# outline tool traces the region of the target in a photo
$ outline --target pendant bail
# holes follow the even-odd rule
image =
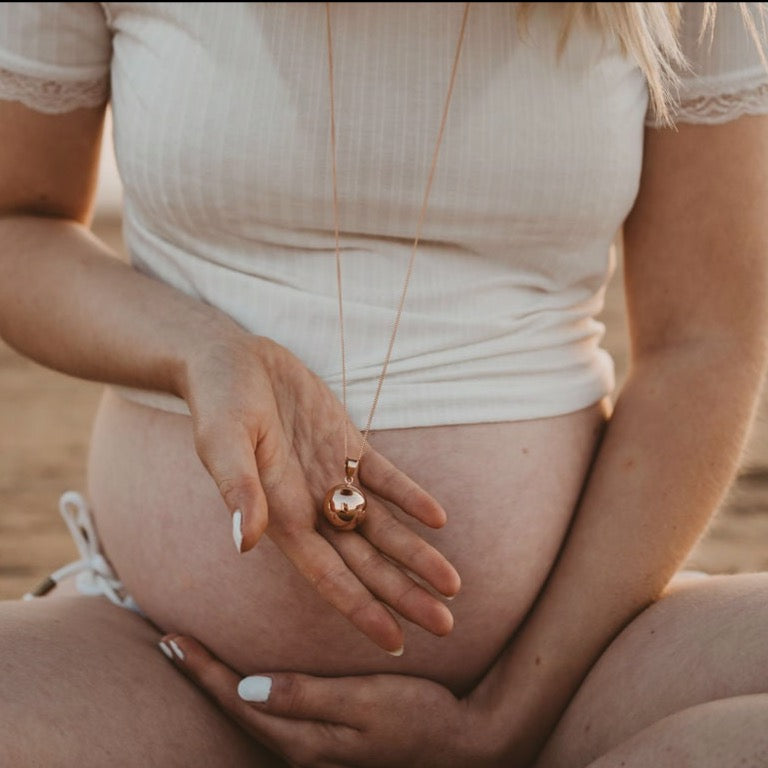
[[[359,460],[348,457],[345,460],[345,482],[347,486],[351,486],[354,482],[359,464]]]

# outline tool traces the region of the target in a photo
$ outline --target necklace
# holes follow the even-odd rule
[[[345,415],[344,430],[344,482],[333,486],[326,494],[323,505],[323,512],[330,523],[338,530],[352,530],[362,523],[366,515],[367,499],[363,492],[355,483],[360,463],[367,447],[371,426],[391,358],[417,251],[446,122],[468,16],[470,2],[465,3],[463,15],[442,116],[407,270],[390,337],[388,347],[365,428],[362,433],[361,445],[356,458],[349,457],[346,360],[339,234],[336,151],[336,138],[331,13],[330,2],[325,2],[326,17],[330,106],[330,117],[335,253],[342,373],[342,401]]]

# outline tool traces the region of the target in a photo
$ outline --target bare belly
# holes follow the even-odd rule
[[[566,416],[521,422],[420,428],[376,433],[372,441],[376,448],[409,474],[443,504],[450,520],[440,532],[419,527],[420,533],[448,557],[462,575],[462,591],[450,604],[456,627],[449,637],[437,638],[413,625],[406,625],[405,654],[396,660],[377,648],[321,600],[266,537],[254,550],[240,557],[233,547],[229,514],[215,486],[194,452],[190,419],[137,405],[107,390],[96,418],[89,467],[89,490],[106,553],[131,594],[160,630],[192,634],[240,672],[291,670],[327,675],[395,672],[429,677],[461,692],[483,673],[520,623],[541,588],[565,535],[606,411],[600,404]]]

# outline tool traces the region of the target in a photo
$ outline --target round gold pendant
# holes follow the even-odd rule
[[[362,523],[366,515],[367,501],[361,490],[350,484],[341,484],[331,488],[326,495],[323,504],[323,510],[326,518],[336,529],[344,531],[352,530]]]

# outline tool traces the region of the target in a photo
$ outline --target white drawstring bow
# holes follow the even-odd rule
[[[59,511],[67,526],[80,555],[80,559],[59,569],[46,578],[35,590],[23,596],[26,601],[45,595],[64,579],[75,576],[78,591],[85,595],[105,595],[113,604],[141,613],[139,607],[130,595],[123,595],[123,586],[101,552],[101,545],[94,524],[91,512],[85,499],[78,492],[68,491],[63,494],[59,501]]]

